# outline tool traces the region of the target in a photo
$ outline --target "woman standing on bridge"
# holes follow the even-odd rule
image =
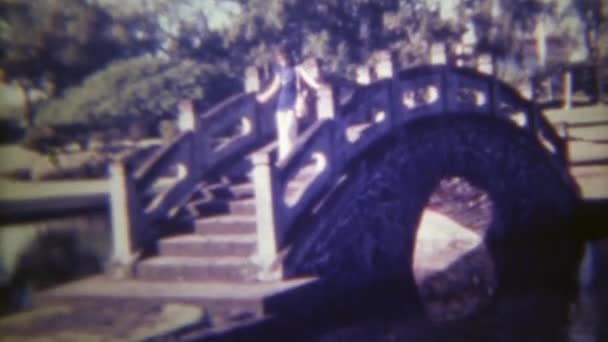
[[[290,153],[297,136],[297,130],[296,107],[296,103],[300,86],[299,82],[302,80],[309,86],[314,89],[319,89],[319,83],[300,66],[294,66],[291,54],[285,45],[275,51],[276,67],[274,73],[274,77],[269,87],[264,91],[257,95],[257,100],[262,103],[266,102],[279,91],[276,114],[275,116],[278,142],[278,159],[282,160]]]

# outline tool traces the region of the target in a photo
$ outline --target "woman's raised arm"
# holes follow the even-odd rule
[[[297,66],[296,69],[297,74],[301,76],[302,80],[304,80],[305,83],[311,87],[316,90],[320,87],[320,83],[312,76],[301,66]]]
[[[261,92],[256,95],[256,100],[261,103],[265,103],[266,102],[279,90],[280,86],[280,80],[278,75],[275,75],[270,85],[265,91]]]

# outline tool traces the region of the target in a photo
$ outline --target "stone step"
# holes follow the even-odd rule
[[[256,219],[254,215],[219,215],[197,220],[195,222],[195,231],[201,234],[241,234],[256,233]]]
[[[145,303],[179,303],[199,305],[210,314],[211,322],[214,326],[223,321],[234,321],[241,317],[259,316],[265,312],[266,299],[276,295],[290,292],[294,289],[298,289],[314,280],[313,278],[304,278],[271,282],[242,283],[224,282],[183,282],[143,281],[139,279],[113,279],[103,275],[97,275],[72,282],[39,292],[34,293],[32,300],[34,306],[39,307],[44,305],[97,303],[99,307],[111,305],[119,305],[126,306],[131,309]]]
[[[256,213],[256,207],[254,199],[244,199],[238,200],[228,202],[230,213],[237,215],[250,215],[254,216]]]
[[[188,204],[188,210],[193,216],[197,217],[221,214],[250,215],[255,215],[256,212],[255,207],[255,200],[251,198],[248,199],[228,200],[217,199],[219,200],[204,200],[194,201]]]
[[[257,241],[255,234],[213,234],[207,235],[191,234],[162,239],[159,243],[159,254],[163,256],[190,256],[188,257],[223,256],[248,257],[255,252]]]
[[[142,280],[155,281],[220,281],[243,282],[251,282],[255,281],[256,273],[256,267],[248,258],[240,257],[187,257],[159,256],[144,260],[136,266],[136,273],[138,278]]]
[[[241,199],[250,198],[254,197],[254,189],[252,183],[242,183],[244,184],[234,185],[230,187],[230,191],[234,198]],[[296,181],[289,183],[287,191],[287,195],[290,196],[298,192],[305,183]]]
[[[253,184],[249,182],[231,186],[228,190],[230,194],[236,198],[252,198],[254,195],[254,191]]]

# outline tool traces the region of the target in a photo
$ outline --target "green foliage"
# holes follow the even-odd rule
[[[541,0],[460,0],[455,8],[459,15],[443,21],[437,7],[439,0],[353,0],[349,1],[267,0],[84,0],[62,0],[46,1],[12,0],[0,2],[0,67],[9,70],[9,78],[19,77],[34,80],[41,77],[54,79],[61,95],[62,86],[79,84],[86,75],[90,76],[81,86],[71,89],[60,98],[42,106],[38,111],[38,122],[46,124],[95,123],[105,124],[121,118],[144,118],[167,115],[174,110],[176,101],[182,97],[201,97],[205,89],[203,107],[220,99],[237,87],[224,78],[240,79],[246,67],[252,65],[267,67],[272,61],[272,49],[278,43],[287,42],[292,46],[297,58],[319,57],[326,72],[351,75],[355,66],[367,62],[376,51],[387,48],[396,51],[401,64],[405,66],[426,63],[431,43],[439,41],[449,43],[459,41],[472,19],[478,39],[478,51],[489,51],[504,61],[522,61],[538,18],[543,14],[557,20],[559,12]],[[573,1],[572,10],[585,20],[589,32],[598,32],[598,51],[606,50],[604,10],[599,0]],[[141,58],[116,63],[101,72],[91,75],[116,59],[146,53],[156,54],[160,51],[172,62]],[[494,2],[503,10],[498,17],[491,16]],[[206,66],[183,60],[205,61]],[[209,78],[214,80],[214,87],[206,87]]]
[[[103,65],[122,52],[123,45],[112,34],[111,18],[100,8],[88,4],[83,0],[62,0],[46,1],[12,0],[0,2],[0,66],[7,74],[8,78],[26,78],[35,80],[43,77],[52,79],[59,88],[78,80],[84,75]]]
[[[238,83],[231,79],[226,78],[223,71],[207,64],[202,64],[189,60],[168,62],[148,57],[140,57],[116,62],[87,78],[81,86],[68,89],[62,97],[46,104],[37,112],[36,123],[40,125],[72,125],[76,124],[108,126],[135,120],[151,123],[161,117],[166,117],[175,114],[178,101],[185,98],[197,99],[199,107],[205,108],[219,100],[228,93],[235,91]]]

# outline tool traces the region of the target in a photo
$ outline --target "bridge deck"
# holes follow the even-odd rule
[[[567,110],[549,110],[545,112],[549,120],[554,124],[559,126],[564,123],[568,124],[569,147],[572,164],[570,171],[581,187],[583,198],[588,199],[608,199],[608,106],[593,106],[591,107],[584,107]]]
[[[581,188],[582,195],[584,199],[608,199],[608,165],[588,165],[586,166],[577,166],[571,168],[571,172]]]

